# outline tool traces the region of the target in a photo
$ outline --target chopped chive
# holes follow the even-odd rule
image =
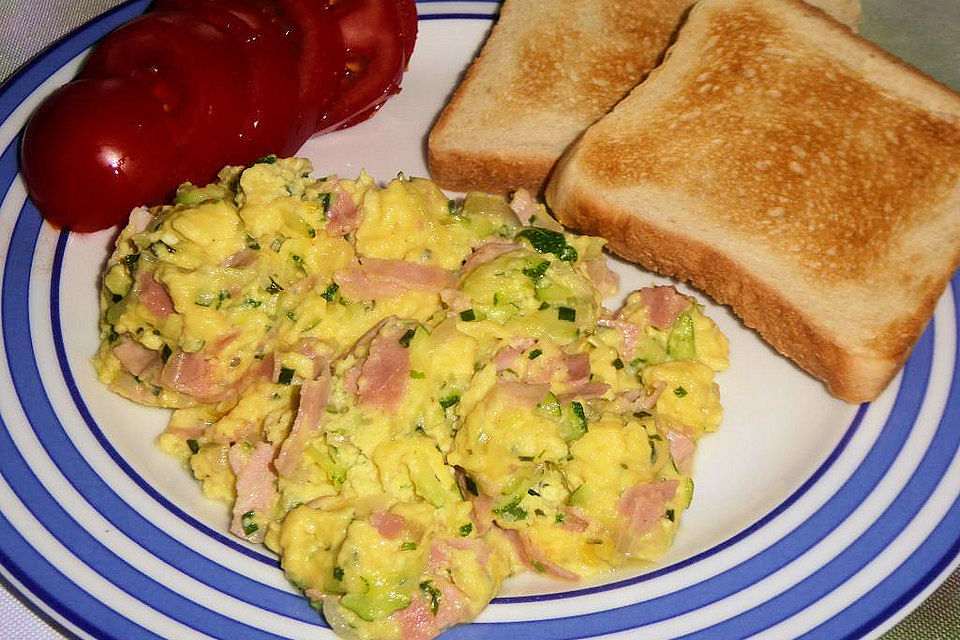
[[[309,228],[307,232],[309,238],[316,238],[316,229],[312,228]]]
[[[423,379],[425,378],[425,374],[423,372],[411,369],[409,373],[409,377],[412,379]]]
[[[615,358],[612,363],[615,369],[620,370],[624,368],[624,364],[622,360],[619,358]]]
[[[406,348],[409,346],[416,333],[416,328],[411,328],[406,331],[399,339],[398,341],[400,345]]]
[[[164,344],[160,352],[160,355],[163,362],[166,363],[169,358],[172,354],[171,348],[166,344]]]
[[[678,388],[674,389],[674,393],[677,397],[681,397],[681,398],[687,395],[687,391],[682,387],[676,387]]]
[[[528,357],[531,360],[533,360],[540,356],[543,352],[542,350],[538,348],[531,351]]]
[[[462,321],[467,322],[476,320],[476,314],[472,308],[461,311],[459,315]]]
[[[254,523],[255,512],[251,510],[243,514],[241,518],[242,529],[245,535],[251,535],[259,530],[259,526],[255,521]]]
[[[562,513],[559,512],[555,514],[555,522],[559,524],[564,522],[565,517],[566,516]]]
[[[329,285],[324,291],[321,295],[321,297],[328,301],[332,302],[337,293],[339,289],[338,284],[334,282]]]
[[[568,307],[562,306],[558,308],[558,318],[565,321],[574,322],[576,318],[576,313],[575,309]]]
[[[549,303],[545,302],[542,302],[539,307],[539,310],[544,310],[549,308],[550,307]]]
[[[291,383],[295,372],[295,370],[287,367],[283,367],[280,372],[278,376],[278,383],[287,385]]]
[[[278,158],[275,154],[268,154],[256,160],[255,164],[273,164],[277,162]]]
[[[136,266],[138,262],[140,257],[140,253],[135,253],[123,257],[122,261],[124,263],[128,270],[132,272]]]
[[[266,291],[271,294],[277,294],[283,291],[283,287],[278,284],[271,276],[270,279],[270,285],[266,286]]]
[[[461,537],[465,537],[469,536],[472,531],[473,527],[471,523],[466,523],[468,524],[462,525],[459,529],[459,534]]]
[[[672,509],[668,509],[665,514],[667,519],[672,522],[675,521],[675,511]]]
[[[400,550],[405,551],[417,550],[417,543],[410,541],[401,543]]]
[[[335,566],[332,572],[334,579],[339,581],[342,580],[344,576],[344,572],[342,568],[338,566]]]
[[[246,237],[246,246],[253,250],[259,250],[260,248],[259,242],[254,238],[248,235]]]
[[[198,441],[195,439],[187,439],[186,443],[189,449],[192,454],[197,454],[200,448]]]
[[[258,300],[250,298],[247,298],[242,305],[245,307],[252,308],[256,308],[261,306],[262,302]]]
[[[536,458],[533,456],[519,456],[519,460],[527,462],[532,461]]]
[[[456,404],[460,401],[460,394],[455,392],[451,394],[444,397],[439,400],[441,407],[445,409],[450,407]]]

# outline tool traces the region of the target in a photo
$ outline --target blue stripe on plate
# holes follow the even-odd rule
[[[683,637],[690,640],[728,640],[758,633],[812,605],[858,573],[888,546],[891,541],[907,526],[931,494],[956,451],[960,433],[945,420],[941,420],[940,425],[916,469],[884,512],[872,522],[864,532],[845,549],[815,572],[775,598],[751,610],[712,627]],[[880,480],[866,475],[858,479],[855,473],[850,481],[862,485]],[[893,462],[892,458],[869,465],[885,472]],[[833,640],[834,636],[817,635],[813,637]],[[912,416],[905,426],[912,428],[914,421]],[[866,460],[861,469],[869,466]]]
[[[165,640],[143,627],[133,623],[62,575],[57,568],[31,546],[11,524],[9,520],[0,511],[0,539],[4,540],[0,548],[0,562],[21,585],[35,595],[56,613],[82,631],[99,640]],[[7,432],[5,424],[0,419],[0,437]]]
[[[4,270],[2,315],[4,346],[15,388],[22,407],[42,446],[73,487],[112,525],[164,560],[177,559],[183,566],[195,561],[194,573],[205,582],[248,603],[266,608],[273,606],[283,615],[319,625],[319,620],[302,598],[267,587],[224,569],[163,532],[117,497],[94,471],[88,466],[67,436],[53,411],[36,367],[28,315],[28,286],[34,245],[42,222],[32,204],[26,203],[14,230]],[[229,632],[229,638],[245,632],[245,637],[280,640],[279,636],[260,631],[201,606],[170,589],[128,564],[72,519],[49,493],[20,454],[5,429],[0,437],[8,452],[3,461],[4,475],[12,489],[51,535],[102,576],[132,596],[163,612],[169,617],[204,633]]]
[[[550,633],[548,637],[579,637],[586,633],[596,633],[600,627],[594,627],[589,630],[584,628],[583,623],[585,619],[610,618],[606,613],[597,613],[584,616],[579,616],[558,621],[480,625],[459,628],[453,632],[446,634],[450,637],[502,637],[502,632],[509,627],[516,627],[518,631],[529,631],[531,626],[536,627],[537,631],[549,631],[550,623],[559,623],[562,627],[559,634]],[[90,37],[90,31],[86,32],[82,29],[63,41],[59,46],[54,48],[44,56],[29,67],[28,71],[35,71],[41,67],[45,69],[36,84],[43,80],[46,76],[84,48],[86,44],[80,47],[75,39],[83,35]],[[852,477],[840,492],[814,516],[823,522],[815,523],[822,527],[826,526],[837,525],[843,520],[839,512],[846,508],[854,508],[858,503],[853,499],[857,494],[854,489],[850,487]],[[904,386],[909,380],[913,386],[906,388],[902,387],[899,394],[891,416],[898,410],[908,416],[911,409],[905,405],[916,402],[923,394],[923,389],[915,384],[914,376],[911,372],[918,368],[925,369],[922,364],[917,365],[918,354],[915,353],[904,374]],[[731,574],[721,581],[727,584],[715,584],[706,592],[714,591],[713,595],[719,594],[731,585],[732,578],[747,579],[747,585],[752,584],[751,580],[756,580],[749,577],[751,572],[756,570],[765,571],[782,566],[783,557],[779,566],[774,558],[769,558],[769,566],[761,561],[759,568],[756,561],[746,562],[742,565],[726,573]],[[828,528],[825,532],[812,532],[807,522],[777,544],[782,545],[792,536],[798,537],[785,547],[783,551],[798,553],[808,548],[811,540],[818,540],[832,529]],[[892,447],[896,452],[902,444],[902,440],[900,445],[891,444],[890,440],[897,441],[898,435],[891,430],[891,422],[889,418],[879,439],[867,458],[876,455],[876,459],[870,460],[870,464],[882,463],[884,456],[877,452],[878,448],[888,449]],[[15,304],[19,302],[26,302],[26,291],[8,291],[6,284],[9,273],[5,271],[4,280],[4,310],[9,309],[8,304]],[[0,108],[10,108],[6,111],[0,111],[4,118],[9,114],[29,91],[27,91],[11,106],[11,98],[6,92],[0,98]],[[421,16],[427,19],[451,18],[464,17],[468,18],[489,19],[490,16],[475,14],[439,14],[428,16]],[[869,464],[867,459],[854,475],[861,474],[860,482],[878,474],[875,470],[862,471]],[[642,603],[628,606],[614,612],[624,614],[628,613],[628,610],[647,607],[647,605],[658,604],[657,600],[646,603]],[[59,64],[50,63],[45,67],[39,64],[49,59],[55,53],[61,56]],[[124,6],[124,10],[134,6],[141,11],[147,2],[139,1]],[[695,590],[703,591],[706,585],[702,584],[686,590],[686,598]],[[909,430],[913,423],[911,418],[909,422],[898,424],[896,428]],[[16,80],[20,82],[27,82],[26,78],[33,74],[29,73],[22,73]],[[77,50],[69,55],[63,52],[68,43]],[[15,84],[19,92],[22,88],[16,82],[5,85],[5,89],[12,90]],[[932,341],[925,335],[927,352],[932,348]],[[637,621],[637,615],[632,615],[630,626],[635,626]],[[930,577],[922,584],[926,584],[938,574],[930,573]],[[944,519],[939,525],[937,530],[943,528],[948,520]],[[47,500],[51,500],[48,494],[41,489],[43,496]],[[929,353],[927,353],[926,369],[929,370]],[[923,588],[918,581],[915,587],[918,591]],[[910,398],[908,394],[912,389],[916,397]],[[837,497],[842,493],[846,494],[842,500]],[[20,580],[29,589],[28,581]],[[877,588],[877,592],[882,591],[883,583]],[[7,463],[5,458],[0,467],[4,467]],[[925,389],[926,378],[924,377],[922,385]],[[102,25],[102,22],[98,20],[94,25]],[[678,593],[665,597],[678,597]],[[110,28],[103,28],[102,33],[106,32]],[[6,182],[5,178],[0,180],[0,184]],[[0,176],[6,173],[2,168]],[[949,560],[940,560],[945,562],[949,565]],[[6,329],[7,325],[5,318],[4,326]],[[886,467],[879,470],[881,474]],[[885,455],[889,455],[889,451],[885,451]],[[22,463],[22,459],[18,459],[18,463]],[[929,539],[924,545],[930,544]],[[857,608],[854,604],[850,609]],[[28,275],[29,269],[26,273],[20,275]],[[54,509],[60,509],[57,504]],[[43,600],[48,600],[40,594]],[[32,588],[29,590],[39,593]],[[916,475],[920,475],[919,469]],[[8,547],[0,547],[1,550]],[[954,537],[957,532],[953,531]],[[8,352],[10,347],[8,342]],[[905,568],[908,563],[904,563]],[[913,413],[915,418],[915,409]],[[946,559],[947,555],[942,557]],[[6,540],[2,544],[6,544]]]

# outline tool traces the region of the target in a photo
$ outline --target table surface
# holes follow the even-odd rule
[[[44,47],[69,31],[122,2],[124,0],[0,0],[0,83]],[[881,640],[960,640],[960,570],[958,570],[912,613],[885,634]],[[40,614],[0,579],[0,629],[5,640],[63,640],[72,636],[53,622]],[[945,69],[960,67],[960,47],[956,47],[956,55],[943,62]],[[909,60],[911,43],[905,39],[903,50],[895,52]],[[941,78],[940,69],[928,68],[927,72]],[[947,4],[956,3],[954,7],[960,11],[960,0],[946,0]],[[960,34],[943,32],[945,37],[960,38]],[[926,31],[923,36],[940,37]]]

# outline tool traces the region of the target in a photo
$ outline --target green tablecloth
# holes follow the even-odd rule
[[[916,65],[955,89],[960,89],[960,0],[863,0],[864,14],[861,32],[893,53]],[[80,24],[118,4],[123,0],[0,0],[0,82],[44,46]],[[960,569],[913,612],[882,636],[882,640],[960,640]],[[62,634],[39,619],[0,585],[0,628],[4,629],[4,637],[20,640],[61,640]]]

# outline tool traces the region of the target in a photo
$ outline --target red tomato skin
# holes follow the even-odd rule
[[[244,123],[253,111],[249,94],[250,70],[244,55],[236,51],[230,38],[213,25],[197,20],[186,12],[152,12],[125,24],[106,36],[93,51],[81,70],[80,78],[128,77],[147,87],[159,98],[174,124],[174,142],[188,151],[182,155],[183,163],[177,170],[181,180],[202,184],[210,182],[224,164],[242,164],[246,159],[245,152]]]
[[[331,6],[340,29],[346,52],[346,70],[337,95],[322,118],[319,131],[324,132],[349,126],[369,117],[391,96],[398,93],[406,62],[399,14],[394,0],[340,0]]]
[[[327,108],[339,94],[347,65],[345,46],[338,23],[330,9],[331,0],[275,0],[275,4],[295,26],[300,45],[300,57],[298,67],[300,78],[300,101],[299,126],[295,135],[297,149],[318,130]]]
[[[396,0],[396,7],[399,17],[400,28],[404,51],[405,70],[407,67],[410,59],[414,50],[418,32],[418,12],[415,0]]]
[[[78,80],[63,86],[48,97],[32,115],[24,130],[21,149],[21,173],[31,198],[46,220],[56,227],[83,232],[100,230],[126,221],[132,208],[144,204],[156,204],[166,199],[178,184],[169,169],[178,163],[177,150],[171,143],[172,129],[159,101],[132,80],[117,79]]]
[[[297,148],[292,148],[296,126],[299,80],[296,69],[297,55],[293,39],[280,29],[264,11],[243,0],[158,0],[150,8],[155,11],[182,11],[215,26],[231,38],[238,49],[245,51],[251,74],[249,89],[253,111],[247,117],[241,134],[246,140],[244,155],[247,163],[270,153],[284,156],[295,152]]]

